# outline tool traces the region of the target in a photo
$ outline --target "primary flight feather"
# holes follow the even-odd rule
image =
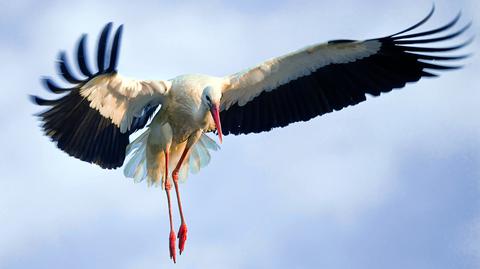
[[[174,184],[182,224],[178,232],[180,255],[183,251],[187,234],[178,185],[179,180],[186,178],[189,172],[197,172],[210,161],[210,150],[218,150],[218,145],[205,134],[215,130],[221,143],[223,135],[258,133],[306,120],[365,101],[366,94],[377,96],[425,77],[435,77],[439,71],[460,68],[456,65],[445,65],[446,62],[463,60],[467,55],[452,55],[447,53],[464,48],[471,40],[464,41],[455,46],[433,46],[438,42],[455,39],[460,36],[469,28],[470,24],[452,32],[447,32],[458,23],[460,16],[444,26],[429,31],[410,33],[428,20],[433,14],[433,8],[428,16],[410,28],[390,36],[360,41],[350,40],[337,40],[311,46],[289,54],[269,60],[245,71],[223,77],[216,77],[204,75],[184,75],[168,80],[136,80],[123,77],[116,72],[123,26],[118,27],[110,42],[111,22],[105,26],[99,38],[95,69],[87,62],[86,35],[82,36],[77,46],[76,61],[82,78],[72,72],[65,53],[60,54],[58,64],[59,73],[72,87],[61,88],[48,77],[43,80],[46,88],[54,94],[64,94],[57,99],[48,100],[35,96],[31,97],[36,104],[49,107],[39,115],[44,132],[66,153],[84,161],[96,164],[103,168],[110,169],[121,167],[128,158],[124,171],[125,175],[139,181],[146,180],[149,184],[160,185],[165,189],[168,202],[170,225],[169,249],[171,259],[176,260],[176,235],[173,227],[170,190]],[[140,129],[146,129],[131,143],[129,136]]]

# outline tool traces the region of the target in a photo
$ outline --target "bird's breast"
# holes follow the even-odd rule
[[[203,109],[200,104],[194,101],[187,98],[177,98],[168,105],[166,112],[168,116],[168,122],[172,128],[173,134],[173,140],[178,143],[182,142],[188,139],[191,135],[199,130],[203,130],[207,129],[210,123],[208,112]]]
[[[166,111],[168,116],[168,120],[173,131],[174,140],[177,142],[182,142],[187,139],[191,135],[199,130],[205,131],[214,129],[214,123],[209,111],[204,104],[202,106],[202,94],[206,86],[218,86],[217,84],[221,83],[221,79],[203,75],[183,75],[172,80],[172,87],[169,93],[168,100],[166,106]]]

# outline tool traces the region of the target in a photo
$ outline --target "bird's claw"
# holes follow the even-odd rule
[[[175,250],[176,239],[175,232],[172,230],[170,233],[169,240],[169,244],[170,258],[173,259],[173,262],[176,263],[176,248]]]
[[[187,240],[187,227],[185,223],[182,223],[181,227],[180,228],[178,233],[179,243],[179,251],[180,255],[181,255],[184,249],[186,240]]]

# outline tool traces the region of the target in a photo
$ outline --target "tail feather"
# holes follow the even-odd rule
[[[213,139],[208,136],[204,134],[202,134],[202,135],[198,142],[200,142],[203,146],[204,148],[209,149],[215,151],[219,150],[220,148],[220,147]]]
[[[189,163],[189,171],[193,173],[197,173],[200,170],[201,166],[201,155],[199,147],[194,147],[191,152],[190,154]]]
[[[146,151],[147,139],[150,131],[148,128],[143,134],[129,144],[126,149],[126,155],[129,159],[124,169],[124,175],[129,178],[133,178],[136,183],[143,181],[147,176]]]
[[[188,162],[188,167],[186,164],[183,168],[182,166],[183,174],[181,172],[179,177],[181,182],[187,181],[186,180],[190,171],[193,174],[197,174],[202,168],[209,164],[211,157],[209,150],[216,151],[220,148],[216,142],[208,136],[203,134],[191,150]]]

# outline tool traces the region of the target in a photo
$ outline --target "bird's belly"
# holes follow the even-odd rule
[[[173,134],[173,139],[175,143],[179,143],[183,142],[188,139],[191,135],[195,133],[200,129],[204,130],[207,125],[206,120],[196,118],[190,113],[186,113],[179,112],[173,113],[170,117],[169,122],[172,128]]]

